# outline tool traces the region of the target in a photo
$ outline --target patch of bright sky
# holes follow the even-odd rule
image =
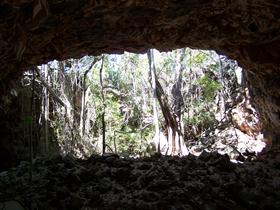
[[[113,54],[109,55],[109,60],[116,63],[116,64],[120,63],[124,55],[128,53],[128,52],[123,53],[125,54]],[[160,61],[161,57],[162,57],[161,52],[157,51],[159,50],[154,50],[154,58],[156,63]],[[141,59],[145,59],[147,58],[147,54],[145,53],[143,54],[139,54],[139,58]]]
[[[199,53],[203,53],[208,56],[208,58],[207,60],[206,58],[202,65],[205,66],[207,66],[216,63],[220,58],[222,59],[226,57],[222,55],[218,55],[215,51],[203,50],[198,50],[193,49],[191,52],[192,56],[195,56],[199,54]],[[117,67],[121,63],[123,56],[129,52],[125,52],[125,54],[115,54],[109,55],[109,59],[113,65]],[[155,49],[154,52],[154,58],[156,66],[160,66],[159,65],[162,60],[163,56],[167,56],[165,55],[171,52],[159,52],[159,51]],[[241,84],[242,76],[242,68],[238,67],[235,71],[237,78],[239,84]],[[143,60],[147,59],[147,55],[146,53],[144,54],[139,54],[139,58],[142,60]],[[201,66],[194,66],[191,68],[198,70],[198,71],[201,70]],[[210,58],[211,56],[211,59],[208,59]]]
[[[214,51],[204,50],[197,50],[193,49],[192,51],[191,49],[192,56],[195,56],[201,52],[212,57],[212,55],[214,59],[206,59],[203,63],[204,67],[205,66],[209,65],[219,59],[219,55]],[[126,53],[127,55],[128,53],[129,52],[125,52],[124,54],[110,54],[108,57],[109,60],[111,65],[117,68],[112,68],[116,70],[117,70],[121,63]],[[159,65],[162,60],[163,56],[171,52],[159,52],[158,50],[154,49],[154,58],[156,66],[160,66]],[[75,68],[78,70],[85,68],[88,66],[86,61],[87,61],[89,56],[86,56],[82,58],[83,62],[79,62]],[[239,84],[241,84],[242,76],[242,68],[239,67],[235,70],[237,78]],[[58,69],[58,63],[56,60],[52,62],[51,61],[50,66],[55,69]],[[142,61],[148,58],[146,53],[144,54],[139,54],[139,57]],[[221,59],[225,56],[220,56]],[[194,68],[196,67],[191,67]],[[67,68],[66,71],[68,70]]]

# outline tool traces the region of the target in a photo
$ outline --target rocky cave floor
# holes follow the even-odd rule
[[[50,158],[35,159],[33,169],[33,180],[31,185],[29,179],[29,162],[23,162],[16,168],[0,173],[0,204],[6,201],[17,201],[27,209],[122,209],[201,209],[206,210],[219,209],[223,210],[248,209],[280,209],[280,160],[261,157],[254,161],[237,164],[230,162],[228,156],[215,153],[208,153],[204,152],[198,157],[190,155],[182,158],[174,157],[153,156],[149,158],[133,159],[123,159],[115,155],[103,156],[93,156],[86,160],[78,160],[68,157],[57,156]]]

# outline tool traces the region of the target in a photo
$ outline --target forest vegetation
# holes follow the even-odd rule
[[[32,146],[29,152],[36,154],[48,154],[58,149],[62,154],[85,158],[93,154],[116,153],[122,156],[136,157],[149,156],[155,153],[160,153],[164,155],[175,155],[200,154],[203,150],[210,151],[219,150],[219,144],[227,145],[226,149],[220,150],[234,158],[249,150],[260,152],[263,146],[259,120],[254,109],[250,103],[248,91],[246,87],[246,76],[236,62],[213,51],[195,50],[188,48],[184,48],[169,52],[161,53],[155,50],[150,50],[145,54],[138,54],[126,53],[119,55],[86,56],[79,59],[71,59],[63,61],[53,61],[25,72],[17,88],[12,91],[22,99],[21,107],[22,111],[21,126],[25,131],[21,138]],[[240,146],[240,139],[244,144],[244,137],[247,141],[252,139],[253,144]]]

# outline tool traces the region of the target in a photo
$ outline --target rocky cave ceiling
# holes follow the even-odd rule
[[[141,53],[150,48],[156,48],[161,51],[166,51],[177,48],[186,47],[205,49],[214,49],[234,59],[238,60],[239,64],[247,70],[248,83],[254,103],[261,116],[266,137],[275,141],[280,135],[280,81],[279,77],[280,51],[280,0],[274,0],[142,0],[2,0],[0,4],[0,88],[1,94],[5,93],[11,85],[13,80],[17,79],[24,70],[30,67],[44,63],[54,59],[62,60],[67,58],[80,57],[88,54],[95,55],[103,53],[120,53],[127,51]]]

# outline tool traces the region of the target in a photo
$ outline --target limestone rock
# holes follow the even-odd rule
[[[228,157],[213,153],[204,154],[201,158],[195,158],[191,156],[182,158],[174,157],[167,157],[144,159],[134,159],[120,158],[119,160],[128,163],[117,167],[108,162],[96,157],[94,162],[87,160],[76,160],[69,158],[61,158],[55,157],[35,160],[34,166],[32,187],[30,187],[28,165],[24,163],[9,171],[0,173],[0,208],[7,201],[12,202],[15,197],[20,204],[28,209],[32,207],[39,209],[144,209],[228,209],[279,209],[280,205],[280,168],[274,167],[279,164],[279,160],[259,160],[242,164],[236,164],[232,167]],[[72,166],[70,170],[67,166],[70,161]],[[59,165],[59,171],[52,170]],[[101,175],[106,171],[106,176]],[[12,205],[19,205],[17,202]]]

